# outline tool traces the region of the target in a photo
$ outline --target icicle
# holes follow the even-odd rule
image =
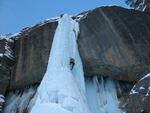
[[[94,79],[96,79],[94,76],[93,80],[91,79],[86,79],[86,95],[88,100],[88,104],[90,109],[92,112],[93,113],[101,113],[100,110],[99,104],[98,101],[97,94],[98,88],[96,83]]]
[[[5,106],[4,108],[4,112],[2,113],[24,113],[24,112],[28,113],[32,107],[32,105],[33,107],[32,102],[35,98],[35,94],[37,86],[33,87],[31,87],[22,91],[22,94],[19,90],[14,92],[14,91],[11,92],[7,95],[6,100]]]
[[[96,77],[98,76],[94,76],[92,81],[91,79],[86,80],[87,97],[90,109],[91,109],[92,113],[121,113],[121,111],[118,107],[118,101],[116,91],[117,93],[115,85],[113,80],[109,79],[110,78],[104,79],[101,75],[101,79],[100,80]]]

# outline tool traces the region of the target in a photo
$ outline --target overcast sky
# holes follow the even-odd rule
[[[61,14],[62,13],[67,13],[72,15],[75,14],[80,13],[80,12],[95,8],[96,7],[110,5],[116,5],[124,7],[128,7],[127,6],[124,2],[124,0],[0,0],[0,34],[6,34],[19,32],[22,28],[30,26],[39,22],[43,20],[48,18],[57,16]]]

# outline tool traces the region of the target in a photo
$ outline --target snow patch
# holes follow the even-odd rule
[[[147,94],[144,96],[149,96],[150,90],[150,85],[148,88]]]
[[[3,57],[4,54],[2,53],[0,53],[0,57]]]
[[[144,77],[140,79],[140,81],[148,77],[150,77],[150,73],[144,76]]]
[[[85,19],[87,17],[88,13],[87,11],[86,13],[77,15],[76,17],[75,15],[76,19],[74,20],[79,21],[82,19]]]
[[[4,98],[4,95],[0,94],[0,98]]]
[[[138,89],[142,90],[146,89],[142,86]]]
[[[8,58],[13,60],[14,58],[13,54],[12,56],[13,52],[12,49],[8,46],[8,42],[5,42],[5,49],[4,56],[8,57]]]
[[[10,36],[13,38],[13,37],[17,37],[17,36],[21,34],[21,32],[17,32],[19,33],[16,33]],[[16,39],[17,39],[18,38],[16,38]]]
[[[0,103],[4,103],[6,101],[4,100],[5,98],[1,93],[0,95]]]
[[[2,98],[0,98],[0,103],[4,103],[6,101]]]
[[[3,40],[4,39],[8,41],[9,42],[14,42],[11,38],[11,36],[0,35],[0,40]]]
[[[139,92],[138,92],[133,89],[132,88],[129,95],[135,94],[139,94]]]

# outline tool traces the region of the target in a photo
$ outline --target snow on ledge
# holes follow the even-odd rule
[[[137,92],[133,89],[132,88],[129,95],[135,94],[139,94],[139,92]]]
[[[1,93],[0,96],[0,103],[4,103],[5,102],[4,98],[5,98]]]
[[[148,77],[150,77],[150,73],[148,73],[148,74],[144,76],[144,77],[140,79],[140,81]]]
[[[23,28],[21,31],[11,35],[10,37],[16,39],[18,39],[19,35],[20,35],[24,32],[29,30],[35,27],[39,27],[44,25],[48,23],[56,22],[61,18],[59,17],[51,17],[53,18],[49,18],[42,21],[37,24],[34,24],[30,26]]]
[[[9,42],[14,42],[11,38],[11,36],[4,35],[0,35],[0,40],[3,40],[4,39],[8,41]]]

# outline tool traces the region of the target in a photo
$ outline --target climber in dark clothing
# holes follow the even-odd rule
[[[70,58],[70,69],[72,70],[75,64],[75,60],[72,58]]]
[[[61,19],[64,15],[63,12],[60,16]]]

